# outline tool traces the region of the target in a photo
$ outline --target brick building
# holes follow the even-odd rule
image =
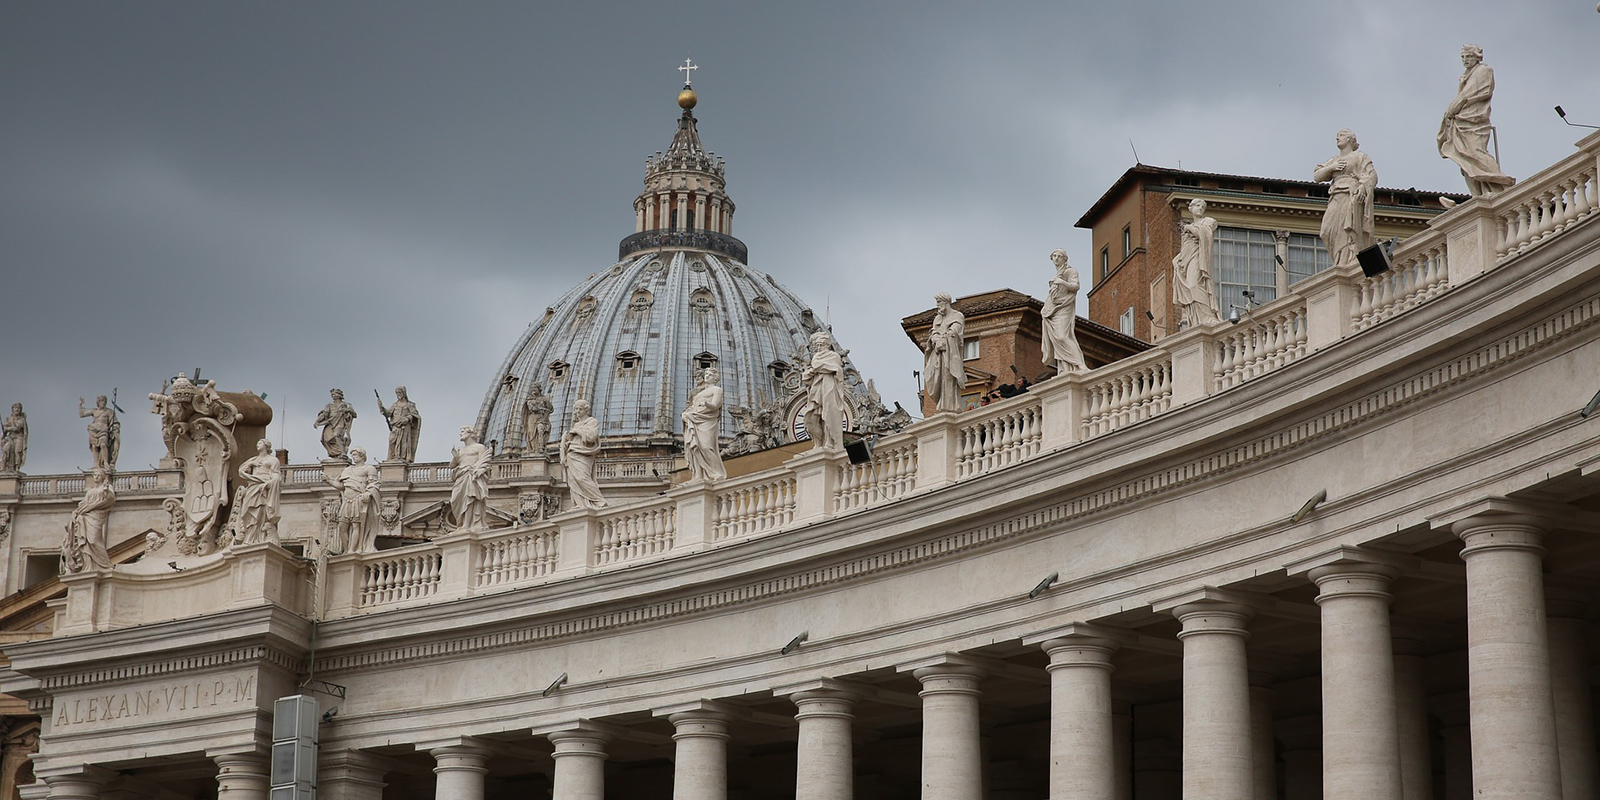
[[[1253,288],[1257,303],[1274,299],[1296,281],[1328,267],[1329,260],[1318,233],[1327,198],[1327,186],[1315,182],[1188,171],[1139,164],[1126,171],[1075,224],[1092,231],[1092,254],[1088,271],[1089,320],[1148,342],[1176,331],[1179,317],[1172,300],[1171,261],[1180,248],[1179,224],[1191,199],[1202,198],[1218,224],[1214,278],[1220,315],[1226,318],[1234,306],[1245,307],[1242,291]],[[1424,229],[1429,221],[1444,210],[1438,199],[1442,195],[1464,201],[1465,195],[1379,187],[1376,192],[1375,221],[1379,239],[1404,238]]]

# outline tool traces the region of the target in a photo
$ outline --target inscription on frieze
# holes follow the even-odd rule
[[[94,692],[64,693],[54,700],[51,716],[56,734],[90,727],[119,726],[201,716],[239,706],[253,706],[256,701],[256,675],[240,674]]]

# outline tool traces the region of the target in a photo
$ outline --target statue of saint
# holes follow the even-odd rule
[[[949,294],[941,293],[935,296],[936,312],[929,334],[924,366],[925,393],[933,400],[937,412],[959,412],[962,406],[961,393],[965,385],[964,350],[964,315],[954,308]]]
[[[239,544],[254,544],[264,542],[278,543],[279,503],[281,491],[281,471],[279,461],[272,451],[272,443],[266,439],[259,439],[256,446],[257,454],[240,465],[238,472],[240,484],[236,497],[237,509],[233,516],[236,521],[235,542]]]
[[[573,423],[562,438],[559,451],[565,477],[574,506],[591,509],[601,508],[608,505],[601,494],[595,475],[595,464],[599,449],[600,422],[590,414],[591,406],[588,400],[580,399],[573,406]]]
[[[326,481],[340,491],[340,496],[332,534],[324,549],[328,555],[337,555],[348,552],[371,552],[375,550],[375,539],[379,528],[378,513],[380,504],[379,473],[376,468],[366,463],[367,455],[363,448],[353,446],[349,451],[350,465],[343,469],[339,477]]]
[[[453,450],[451,464],[453,483],[448,507],[449,515],[448,526],[450,530],[484,530],[488,528],[488,477],[492,453],[488,447],[478,442],[477,433],[472,426],[460,428],[462,446]]]
[[[1043,325],[1042,360],[1047,364],[1054,364],[1058,374],[1086,370],[1086,365],[1075,335],[1076,300],[1080,285],[1078,273],[1068,262],[1068,255],[1064,250],[1056,249],[1049,256],[1055,266],[1056,274],[1049,282],[1046,300],[1041,312]]]
[[[1187,328],[1220,322],[1214,287],[1213,264],[1214,251],[1213,246],[1218,221],[1206,215],[1206,201],[1197,198],[1188,203],[1192,219],[1188,222],[1180,222],[1181,243],[1179,252],[1173,259],[1173,300],[1182,310],[1183,326]]]
[[[396,398],[392,406],[386,408],[381,401],[381,396],[377,397],[378,408],[386,420],[390,431],[388,446],[388,460],[409,463],[414,461],[420,433],[421,417],[416,405],[409,400],[406,387],[398,386],[395,390]]]
[[[1515,184],[1515,179],[1502,173],[1496,157],[1489,150],[1489,140],[1494,129],[1490,123],[1491,101],[1494,90],[1493,69],[1482,63],[1483,49],[1475,45],[1464,45],[1461,52],[1461,59],[1465,69],[1458,83],[1458,92],[1445,111],[1437,137],[1438,150],[1441,156],[1457,163],[1473,197],[1487,195]]]
[[[1318,166],[1313,173],[1314,180],[1329,183],[1329,199],[1321,225],[1321,236],[1334,268],[1358,264],[1357,254],[1375,242],[1374,203],[1377,175],[1371,159],[1360,149],[1355,134],[1346,128],[1335,136],[1340,153]]]
[[[713,366],[703,371],[700,384],[691,394],[682,415],[685,459],[692,481],[713,481],[726,479],[727,475],[719,451],[718,431],[724,403],[724,392],[720,385],[720,371]]]
[[[805,421],[808,434],[818,449],[835,451],[843,448],[843,426],[845,409],[848,402],[844,386],[844,370],[842,356],[835,350],[830,336],[826,331],[820,330],[810,336],[811,360],[801,373],[806,392]]]
[[[543,453],[551,433],[551,416],[553,412],[553,404],[543,392],[539,384],[533,382],[523,403],[525,447],[525,453]]]
[[[350,441],[350,431],[353,421],[357,415],[353,407],[346,401],[342,390],[335,388],[330,391],[331,401],[319,413],[312,427],[322,428],[321,441],[327,452],[330,459],[346,460]]]
[[[10,414],[0,424],[0,473],[13,473],[20,472],[24,464],[28,447],[28,429],[26,416],[21,403],[13,403]]]
[[[80,397],[78,411],[80,418],[89,417],[91,421],[87,429],[89,436],[89,445],[95,466],[114,471],[120,448],[120,422],[114,410],[108,406],[108,398],[102,395],[97,397],[94,409],[85,409],[84,398]]]
[[[60,574],[75,574],[91,568],[111,569],[113,565],[108,555],[106,537],[109,515],[117,499],[108,470],[97,466],[87,478],[85,495],[72,513],[61,549]]]

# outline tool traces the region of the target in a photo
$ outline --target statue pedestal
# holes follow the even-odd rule
[[[311,565],[273,543],[238,546],[227,552],[206,557],[151,564],[139,573],[129,569],[93,570],[60,576],[68,592],[64,605],[56,611],[56,636],[104,631],[206,615],[220,611],[271,605],[306,617],[312,613]]]
[[[408,463],[403,461],[383,461],[378,464],[381,483],[385,485],[398,484],[403,484],[407,482],[407,473]]]
[[[327,458],[320,461],[320,464],[324,472],[326,478],[330,480],[337,479],[342,473],[344,469],[350,465],[348,461],[344,459]]]
[[[20,473],[12,472],[0,473],[0,496],[14,496],[20,494]]]

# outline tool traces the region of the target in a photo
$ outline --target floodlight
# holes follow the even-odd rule
[[[1048,588],[1058,580],[1059,576],[1059,572],[1052,572],[1037,584],[1029,593],[1028,598],[1033,600],[1045,592]]]
[[[1327,496],[1327,491],[1323,489],[1313,496],[1296,512],[1290,518],[1290,523],[1298,523],[1302,521],[1314,511],[1317,506],[1326,500]]]
[[[542,691],[541,697],[547,697],[560,688],[568,681],[568,674],[564,672]]]
[[[780,651],[780,655],[787,655],[798,649],[801,644],[808,640],[808,631],[802,631],[787,643]]]

